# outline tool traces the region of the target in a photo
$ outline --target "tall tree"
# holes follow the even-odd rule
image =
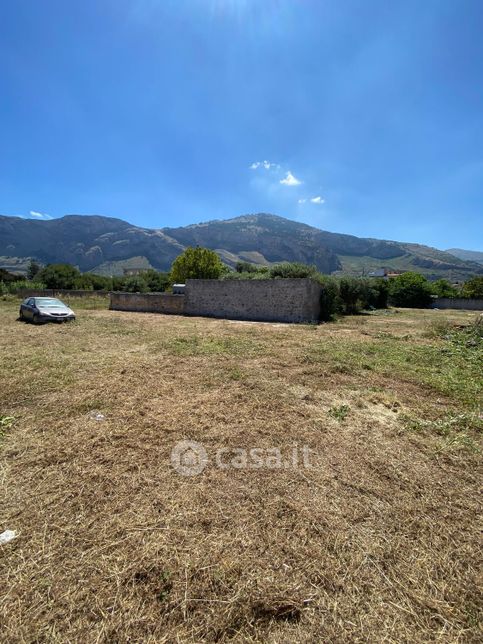
[[[483,298],[483,276],[475,276],[469,280],[464,283],[462,293],[464,297],[469,298]]]
[[[429,306],[432,299],[432,291],[431,286],[427,279],[421,274],[414,272],[406,272],[390,280],[390,303],[396,306],[414,308],[423,308]]]
[[[174,260],[171,269],[171,281],[174,283],[183,283],[188,279],[217,279],[224,273],[224,266],[216,252],[209,249],[201,247],[188,247],[185,251]]]
[[[34,280],[34,279],[40,271],[41,267],[35,260],[31,260],[29,263],[27,270],[27,276],[28,280]]]
[[[74,289],[78,286],[78,281],[80,277],[80,273],[77,268],[69,264],[49,264],[41,270],[38,275],[38,279],[45,284],[48,289]]]

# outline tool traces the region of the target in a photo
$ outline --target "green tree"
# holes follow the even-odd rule
[[[74,266],[67,264],[50,264],[46,266],[37,274],[36,279],[44,283],[48,289],[75,289],[81,276],[80,272]]]
[[[184,252],[175,259],[171,267],[170,278],[172,283],[183,283],[188,279],[219,279],[224,272],[224,266],[219,257],[214,251],[201,247],[188,247]]]
[[[134,275],[126,278],[124,282],[124,288],[123,290],[127,292],[140,293],[148,292],[149,290],[146,282],[141,275]]]
[[[348,276],[343,276],[339,282],[339,296],[343,303],[343,312],[346,314],[354,314],[359,312],[368,305],[369,295],[369,287],[366,280]]]
[[[40,271],[41,267],[35,260],[31,260],[29,263],[27,270],[27,279],[30,280],[34,280],[37,275]]]
[[[389,293],[391,304],[402,307],[419,308],[424,308],[428,306],[432,299],[432,291],[431,286],[427,279],[421,274],[414,272],[406,272],[390,280]]]
[[[94,290],[112,290],[112,278],[107,276],[99,275],[91,273],[88,273],[89,279],[91,283]]]
[[[474,276],[474,277],[465,282],[463,286],[462,293],[463,297],[468,298],[472,298],[479,299],[483,298],[483,276]]]
[[[367,304],[377,309],[384,309],[388,307],[389,287],[389,283],[387,279],[381,278],[374,278],[370,280],[368,287],[368,297]]]
[[[334,315],[342,313],[343,305],[339,293],[339,284],[336,278],[325,275],[319,275],[317,279],[323,288],[321,298],[321,320],[328,321],[332,319]]]
[[[262,267],[259,265],[255,264],[245,261],[238,261],[235,266],[235,271],[238,273],[255,273],[259,271]]]
[[[25,280],[23,276],[12,273],[11,273],[5,269],[1,268],[0,269],[0,281],[4,282],[5,284]]]
[[[431,284],[433,294],[439,297],[444,298],[453,298],[458,296],[458,292],[456,288],[452,286],[448,280],[444,279],[439,279]]]
[[[149,269],[142,272],[141,275],[142,278],[146,284],[149,291],[154,292],[163,292],[169,287],[170,283],[170,277],[169,273],[165,272],[159,272],[153,269]]]

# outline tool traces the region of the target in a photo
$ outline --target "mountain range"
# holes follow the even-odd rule
[[[431,279],[447,277],[453,280],[463,280],[474,274],[483,274],[483,265],[469,257],[459,257],[454,254],[419,244],[358,237],[324,231],[311,226],[274,215],[261,213],[173,228],[152,229],[135,226],[120,219],[95,215],[70,215],[46,221],[40,221],[0,215],[0,267],[22,273],[30,258],[45,263],[67,262],[78,266],[80,270],[106,274],[121,274],[124,267],[168,270],[176,257],[188,246],[201,245],[215,250],[226,264],[233,266],[240,260],[262,265],[267,265],[284,261],[295,261],[315,265],[322,273],[336,273],[341,272],[358,275],[383,267],[393,271],[408,270],[419,271]]]
[[[468,250],[461,249],[457,248],[453,248],[446,251],[446,252],[451,254],[463,260],[468,261],[476,262],[483,265],[483,252]]]

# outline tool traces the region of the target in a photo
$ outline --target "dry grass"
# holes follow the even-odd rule
[[[81,311],[74,325],[37,327],[15,322],[16,304],[0,302],[0,415],[16,418],[0,440],[2,493],[0,529],[17,529],[19,538],[0,548],[0,639],[6,642],[216,642],[479,641],[478,546],[478,439],[481,372],[468,356],[450,353],[445,339],[427,337],[428,325],[439,315],[465,325],[468,314],[414,311],[349,319],[317,327],[244,323],[91,310]],[[182,438],[203,442],[211,458],[218,447],[279,447],[285,454],[295,443],[312,449],[312,469],[218,469],[212,460],[202,474],[189,478],[178,475],[170,465],[170,450]],[[93,410],[106,416],[100,423],[91,417]]]

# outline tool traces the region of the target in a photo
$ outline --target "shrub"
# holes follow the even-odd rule
[[[45,283],[39,281],[19,280],[21,281],[11,282],[7,285],[7,292],[14,294],[20,289],[24,289],[39,290],[45,289],[46,287]]]
[[[123,289],[125,292],[140,293],[148,292],[149,290],[148,286],[146,282],[141,275],[136,275],[127,277],[123,282]]]
[[[27,270],[27,279],[33,281],[41,270],[41,266],[34,260],[30,260]]]
[[[478,299],[483,298],[483,276],[476,276],[465,282],[463,286],[462,293],[463,297],[468,298],[474,298]]]
[[[81,276],[81,275],[78,269],[68,264],[49,264],[40,271],[37,275],[37,279],[38,279],[45,284],[46,288],[53,289],[75,289]]]
[[[221,276],[221,279],[226,280],[248,280],[246,279],[255,280],[263,280],[270,279],[268,269],[255,272],[238,272],[232,271]]]
[[[458,291],[448,280],[444,279],[439,279],[431,284],[432,293],[438,297],[445,298],[453,298],[458,296]]]
[[[0,281],[6,284],[13,282],[21,281],[26,279],[22,276],[17,274],[11,273],[5,269],[1,268],[0,269]]]
[[[112,290],[113,280],[109,277],[95,274],[91,273],[82,274],[77,283],[76,287],[81,289],[92,290]]]
[[[382,278],[376,278],[369,281],[368,286],[368,294],[367,305],[377,309],[384,309],[388,307],[389,288],[389,284],[387,280]]]
[[[353,277],[347,277],[345,276],[339,279],[339,295],[342,302],[343,310],[343,314],[355,314],[359,312],[368,305],[369,293],[369,287],[367,281]]]
[[[396,277],[390,280],[389,293],[389,300],[394,306],[417,308],[424,308],[428,306],[432,300],[432,292],[431,285],[423,275],[415,272],[407,272]]]
[[[338,282],[335,278],[325,275],[318,275],[318,282],[322,285],[323,289],[321,297],[321,320],[328,321],[332,319],[337,314],[342,312],[342,302],[340,298]]]
[[[262,266],[248,262],[244,261],[240,261],[236,263],[235,270],[238,273],[257,273],[263,271],[268,272],[269,268],[268,267]]]
[[[142,278],[146,284],[149,291],[154,292],[164,292],[169,288],[170,284],[170,278],[169,273],[165,272],[160,272],[153,269],[149,269],[142,272],[141,275]]]
[[[269,274],[270,278],[317,278],[319,274],[315,266],[311,266],[296,262],[284,262],[274,266],[269,269]]]

